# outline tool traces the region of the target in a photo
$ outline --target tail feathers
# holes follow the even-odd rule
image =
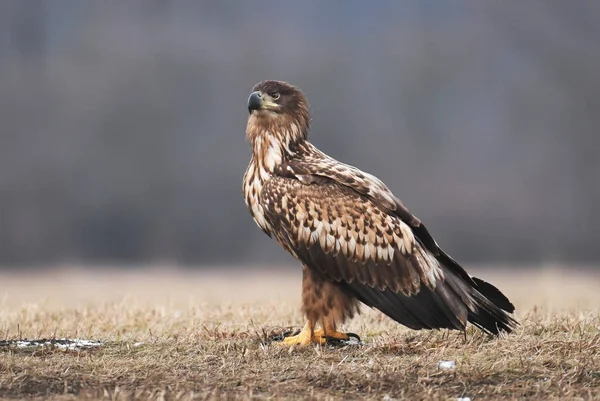
[[[475,282],[477,291],[497,306],[510,313],[514,312],[515,308],[514,306],[502,292],[497,288],[491,284],[484,281],[476,277],[472,277],[472,280]]]
[[[486,332],[496,335],[502,331],[509,333],[513,331],[518,324],[516,320],[508,314],[514,312],[515,307],[501,291],[492,285],[480,279],[473,277],[476,286],[470,288],[470,293],[476,305],[475,311],[469,311],[468,318],[469,322]]]

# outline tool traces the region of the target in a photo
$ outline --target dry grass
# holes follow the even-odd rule
[[[485,271],[480,275],[500,286],[515,302],[522,325],[515,334],[493,340],[470,329],[465,339],[460,332],[415,332],[401,327],[378,313],[364,309],[364,314],[348,323],[345,329],[358,333],[367,342],[364,346],[284,348],[263,344],[266,335],[286,325],[303,324],[299,311],[300,278],[297,269],[279,269],[274,272],[183,273],[163,270],[105,274],[65,271],[31,275],[0,274],[0,329],[5,338],[78,337],[104,340],[106,345],[98,350],[80,351],[0,349],[0,397],[54,399],[93,398],[130,399],[296,398],[337,399],[429,398],[440,399],[551,398],[600,398],[600,276],[592,274],[565,275],[557,271],[534,272],[514,269],[510,274]],[[440,360],[456,360],[455,370],[439,370]]]

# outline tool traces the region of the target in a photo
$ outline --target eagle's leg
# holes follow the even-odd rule
[[[336,323],[344,321],[347,317],[351,318],[358,308],[357,301],[353,298],[339,285],[326,279],[318,272],[304,265],[303,270],[302,299],[302,308],[307,318],[307,323],[297,336],[286,337],[283,341],[283,345],[304,345],[310,343],[324,344],[328,339],[343,340],[349,340],[349,335],[336,331]],[[314,330],[317,322],[321,323],[321,329]]]
[[[336,329],[336,325],[334,320],[330,319],[331,320],[324,320],[322,324],[322,328],[319,332],[315,332],[315,335],[320,335],[327,340],[327,339],[342,340],[349,340],[349,335],[345,333],[339,332]]]

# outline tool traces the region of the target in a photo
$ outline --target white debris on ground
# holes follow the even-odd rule
[[[347,340],[328,340],[329,349],[333,350],[334,349],[338,348],[341,346],[362,346],[366,345],[366,343],[358,338],[352,337],[351,337]]]
[[[365,343],[358,338],[352,337],[349,338],[349,339],[345,341],[345,344],[348,345],[365,345]]]
[[[383,401],[393,401],[393,398],[388,394],[387,394],[383,397]]]
[[[62,350],[79,350],[95,348],[103,345],[101,341],[82,339],[72,339],[63,338],[59,339],[46,339],[30,340],[26,339],[20,340],[16,340],[0,341],[0,346],[10,347],[11,346],[22,349],[32,348],[53,347]]]
[[[132,345],[135,347],[139,347],[145,344],[144,342],[137,342]]]
[[[455,361],[449,360],[443,360],[439,362],[438,367],[439,369],[446,370],[456,369],[456,365]]]
[[[457,401],[471,401],[471,398],[469,397],[459,397],[458,396]]]

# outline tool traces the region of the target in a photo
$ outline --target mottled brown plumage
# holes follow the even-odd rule
[[[249,115],[246,134],[252,148],[252,158],[245,175],[243,189],[246,202],[257,224],[303,264],[303,310],[308,319],[304,334],[285,343],[292,344],[314,341],[315,325],[320,323],[322,337],[345,338],[334,328],[358,310],[358,301],[378,309],[395,320],[413,329],[436,328],[464,329],[467,320],[488,333],[510,332],[517,322],[505,312],[513,312],[514,307],[502,293],[490,284],[469,275],[437,245],[425,227],[379,179],[354,167],[342,163],[322,153],[307,140],[309,125],[308,103],[300,90],[284,82],[266,81],[256,85],[248,101]]]

